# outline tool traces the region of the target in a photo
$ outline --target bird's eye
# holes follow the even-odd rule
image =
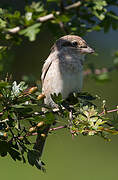
[[[72,46],[77,47],[78,44],[77,41],[73,41],[72,44]]]

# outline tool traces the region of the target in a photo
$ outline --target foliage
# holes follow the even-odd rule
[[[48,27],[51,28],[52,33],[54,29],[58,27],[61,31],[61,34],[70,33],[75,34],[84,35],[88,32],[93,31],[98,31],[104,28],[104,32],[108,32],[111,26],[114,30],[118,30],[118,18],[117,14],[109,8],[113,5],[117,7],[118,3],[118,2],[113,0],[103,0],[105,1],[99,0],[95,1],[93,0],[77,1],[76,0],[74,4],[73,1],[68,1],[48,0],[45,2],[37,2],[33,1],[30,5],[26,5],[24,8],[24,12],[23,14],[18,10],[11,10],[11,8],[5,8],[7,9],[0,8],[0,34],[1,40],[7,43],[9,42],[12,43],[17,43],[22,41],[23,39],[21,35],[28,37],[30,41],[34,41],[36,38],[36,36],[40,31],[44,22],[45,22]],[[48,16],[48,19],[46,15],[53,15],[49,17]]]
[[[39,152],[35,150],[34,145],[37,141],[33,138],[39,133],[41,138],[46,138],[44,131],[47,125],[55,125],[56,127],[51,128],[50,132],[56,131],[58,129],[66,128],[73,136],[77,136],[81,134],[85,136],[99,136],[109,141],[111,135],[117,135],[118,133],[116,119],[118,119],[117,114],[115,118],[108,117],[108,113],[118,111],[118,109],[111,110],[107,110],[105,102],[100,99],[96,96],[94,97],[87,93],[72,94],[67,100],[63,100],[60,94],[57,96],[52,94],[52,98],[58,105],[59,109],[52,109],[43,104],[43,100],[44,96],[37,87],[28,88],[28,86],[23,82],[17,83],[16,81],[12,82],[9,77],[2,81],[0,81],[0,155],[3,157],[9,154],[13,160],[17,160],[26,162],[26,156],[30,165],[35,166],[39,169],[45,171],[44,164],[39,157]],[[112,27],[113,31],[118,29],[118,16],[116,12],[112,10],[112,6],[117,7],[118,5],[117,0],[86,0],[82,1],[71,0],[67,1],[63,0],[46,0],[39,2],[31,1],[25,5],[25,7],[21,10],[11,8],[13,7],[0,8],[0,71],[5,73],[7,71],[6,64],[10,64],[5,61],[6,57],[10,58],[10,54],[9,50],[13,47],[22,43],[26,39],[30,41],[35,41],[37,36],[45,25],[53,33],[56,38],[66,34],[79,34],[81,37],[90,32],[103,30],[106,34]],[[108,72],[112,69],[97,69],[90,65],[88,72],[86,70],[86,74],[92,74],[95,79],[99,81],[104,81],[109,80],[109,76]],[[118,70],[118,51],[114,54],[113,69]],[[98,108],[94,103],[97,99],[102,106]],[[25,78],[28,82],[30,80],[26,77]],[[61,120],[64,119],[63,126]]]
[[[13,160],[17,160],[21,161],[26,162],[26,156],[23,154],[27,154],[28,161],[32,166],[35,165],[39,169],[45,171],[44,164],[38,157],[39,152],[35,150],[33,144],[36,144],[35,139],[30,137],[37,135],[38,132],[40,132],[42,137],[45,138],[45,134],[43,134],[43,130],[44,130],[47,124],[56,124],[54,125],[58,126],[49,130],[52,132],[57,129],[62,128],[67,128],[74,137],[80,134],[85,135],[91,136],[96,135],[101,137],[109,141],[110,139],[110,135],[118,134],[117,125],[110,124],[110,119],[108,119],[106,106],[104,100],[101,110],[92,103],[98,96],[93,97],[93,96],[87,93],[72,94],[67,100],[63,100],[60,93],[58,96],[52,95],[53,100],[59,105],[59,109],[51,109],[43,104],[44,95],[40,93],[37,87],[28,88],[28,86],[24,82],[20,82],[18,85],[15,81],[11,82],[7,77],[5,81],[0,81],[0,155],[3,157],[9,154]],[[65,125],[57,127],[61,124],[62,124],[61,119],[65,119]],[[41,109],[46,107],[45,111]]]
[[[13,7],[9,5],[5,6],[3,2],[1,5],[0,12],[0,72],[6,72],[10,69],[14,55],[15,54],[11,55],[10,49],[15,46],[19,45],[23,42],[25,38],[30,41],[35,41],[38,34],[42,31],[44,26],[48,28],[54,35],[55,39],[56,39],[62,35],[69,34],[77,34],[83,37],[87,33],[93,31],[97,31],[104,30],[104,32],[108,32],[111,28],[117,31],[118,27],[118,17],[114,7],[114,12],[112,6],[117,7],[118,5],[118,0],[95,0],[97,1],[92,0],[76,1],[77,0],[72,1],[72,0],[68,1],[62,0],[61,1],[57,0],[47,0],[38,2],[32,1],[28,1],[24,3],[23,9],[18,10],[18,7],[14,9]],[[108,80],[109,76],[108,72],[103,72],[94,78],[100,81]],[[3,3],[3,8],[1,7]],[[115,60],[115,64],[116,62],[118,60]]]

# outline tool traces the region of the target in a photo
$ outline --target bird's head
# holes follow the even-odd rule
[[[89,54],[94,53],[94,50],[88,46],[86,42],[81,37],[74,35],[67,35],[65,36],[64,36],[57,40],[53,47],[52,46],[52,51],[57,50],[59,51],[63,49],[64,48],[70,49],[71,50],[76,51],[82,54]]]

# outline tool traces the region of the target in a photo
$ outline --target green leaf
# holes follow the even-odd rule
[[[109,76],[107,72],[103,73],[99,75],[96,76],[96,80],[102,81],[106,81],[109,80]]]
[[[93,11],[93,13],[96,17],[102,21],[105,17],[104,13],[99,12],[97,11]]]
[[[8,86],[8,82],[4,81],[1,81],[0,84],[0,89],[6,88]]]
[[[21,161],[20,153],[13,148],[9,148],[9,151],[8,151],[10,155],[14,161],[18,160]]]
[[[111,11],[106,14],[116,20],[118,20],[118,16],[112,11]]]
[[[40,13],[38,12],[43,12],[44,10],[43,5],[39,2],[32,2],[31,6],[30,6],[34,11]]]
[[[70,17],[66,15],[59,15],[61,16],[57,17],[56,22],[61,21],[65,23],[69,21],[70,21]]]
[[[94,3],[93,9],[98,10],[102,10],[103,8],[103,7],[107,6],[107,2],[104,0],[97,0],[92,2]]]
[[[32,19],[32,12],[28,12],[25,14],[25,18],[28,22],[29,21]]]
[[[5,28],[7,23],[5,22],[7,21],[5,21],[0,18],[0,29],[3,28]]]
[[[57,96],[56,93],[53,94],[51,94],[51,97],[56,104],[60,103],[62,100],[62,96],[60,92]]]
[[[18,105],[17,104],[10,106],[13,108],[20,109],[24,109],[26,107],[22,105]]]
[[[34,41],[36,39],[36,35],[40,32],[40,28],[39,28],[41,25],[41,23],[37,23],[25,29],[20,31],[19,34],[22,35],[23,35],[29,38],[30,41]]]
[[[95,31],[100,31],[101,30],[101,26],[97,25],[93,27],[92,30]]]
[[[114,54],[114,56],[118,57],[118,52],[117,50]]]
[[[114,65],[118,67],[118,57],[113,60]]]
[[[6,156],[8,151],[9,147],[8,143],[5,141],[0,140],[0,154],[2,157]]]
[[[46,118],[46,124],[52,124],[54,122],[55,118],[54,114],[52,112],[48,112],[45,114]]]

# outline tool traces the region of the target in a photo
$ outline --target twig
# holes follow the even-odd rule
[[[65,34],[69,34],[69,33],[68,29],[64,26],[64,23],[60,21],[58,24],[59,24],[59,25],[62,30],[62,32],[63,30]]]
[[[65,126],[59,126],[54,128],[50,128],[49,132],[58,130],[62,129],[67,128],[67,125],[63,125]],[[31,134],[31,133],[26,134],[25,137],[32,136],[35,136],[39,133],[35,132]],[[23,139],[24,137],[23,136],[19,136],[21,137],[18,137],[18,139]]]
[[[59,130],[65,128],[67,128],[67,125],[63,125],[65,126],[59,126],[54,128],[50,128],[49,132]],[[26,134],[27,138],[29,136],[33,136],[37,135],[37,132],[31,134],[30,133]],[[108,110],[107,113],[117,112],[118,110],[118,109],[114,109],[112,110]],[[70,112],[69,117],[69,119],[73,120],[72,119],[72,112]],[[103,112],[99,114],[100,116],[105,114],[104,110]],[[17,138],[21,139],[24,138],[22,137],[24,136],[21,136]],[[85,130],[88,131],[90,130]],[[73,134],[72,131],[71,133]],[[106,132],[106,129],[105,130]],[[78,132],[79,132],[79,131],[78,130]]]
[[[117,112],[118,110],[118,109],[112,109],[114,110],[109,110],[105,112],[106,111],[101,112],[100,115],[100,116],[106,114],[104,113],[108,113]]]
[[[107,111],[107,113],[116,112],[118,111],[118,109],[115,109]]]
[[[54,127],[56,128],[51,128],[50,131],[61,130],[59,129],[67,128],[67,125],[63,125],[65,126]]]
[[[39,22],[43,22],[42,23],[46,21],[51,20],[55,18],[54,14],[48,14],[48,15],[37,18],[38,23]],[[60,15],[60,12],[58,11],[57,10],[56,15]]]
[[[50,20],[54,19],[56,14],[56,16],[59,16],[61,13],[61,11],[57,11],[56,10],[55,15],[51,13],[47,15],[37,18],[37,21],[42,23],[47,21]],[[80,2],[82,1],[78,1],[78,2],[72,4],[65,7],[64,6],[64,10],[68,10],[79,7],[79,5],[80,7],[82,3]],[[20,26],[16,26],[18,27],[15,27],[11,29],[10,28],[7,32],[14,34],[19,32],[22,28]]]
[[[36,20],[38,21],[43,23],[43,22],[54,19],[55,18],[54,14],[50,13],[52,14],[49,14],[45,16],[40,17]],[[71,4],[73,5],[69,5],[65,7],[64,6],[64,10],[68,10],[79,7],[82,3],[80,1],[76,3]],[[55,13],[58,17],[61,13],[61,11],[56,11]]]
[[[10,120],[7,118],[8,119],[0,120],[0,123],[6,122]]]
[[[78,7],[82,4],[81,1],[79,1],[77,2],[67,6],[63,9],[68,10],[69,10],[73,8],[77,8]]]
[[[18,26],[14,28],[8,30],[8,32],[14,34],[20,31],[21,28]]]

